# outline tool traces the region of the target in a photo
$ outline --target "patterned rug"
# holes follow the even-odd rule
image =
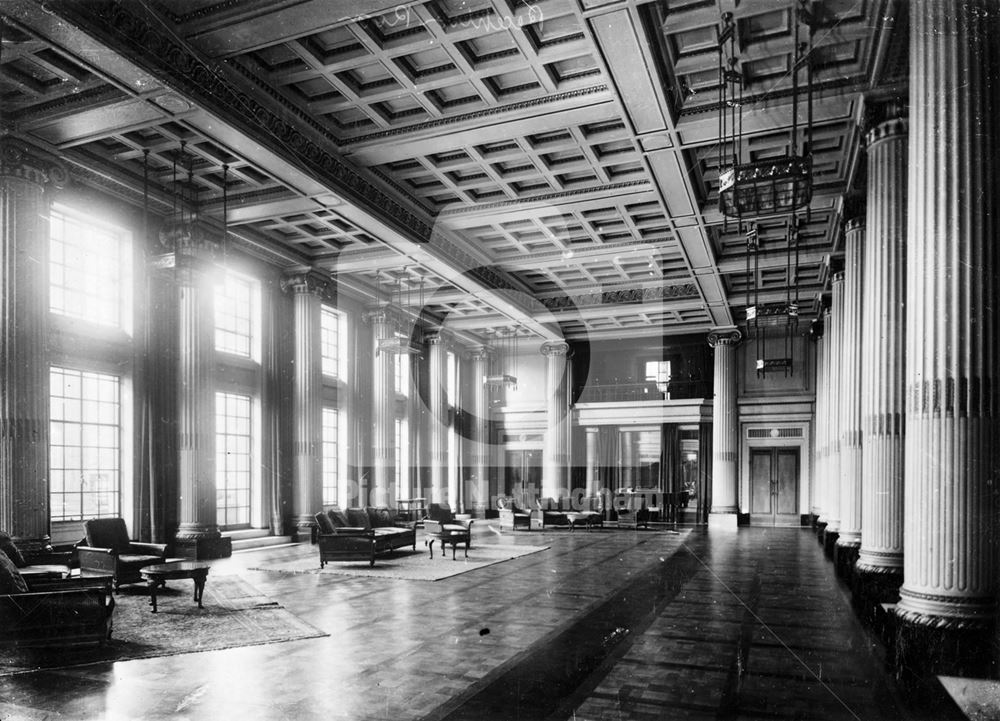
[[[328,635],[297,617],[262,594],[239,576],[213,576],[210,572],[204,589],[202,610],[194,603],[192,582],[187,580],[169,581],[167,588],[157,591],[158,613],[151,613],[148,591],[144,585],[123,586],[115,597],[112,637],[103,647],[50,650],[30,650],[0,649],[0,676],[33,671],[96,663],[137,659],[297,640]]]
[[[474,540],[473,545],[469,550],[468,558],[464,558],[464,549],[460,546],[453,561],[450,546],[443,558],[436,545],[434,558],[418,544],[418,550],[398,549],[393,554],[377,557],[373,568],[367,561],[328,562],[324,569],[320,569],[318,550],[313,549],[307,557],[264,563],[249,569],[276,573],[297,574],[301,573],[332,574],[360,577],[385,578],[424,581],[436,581],[545,550],[549,546],[507,545],[488,544],[476,545]]]

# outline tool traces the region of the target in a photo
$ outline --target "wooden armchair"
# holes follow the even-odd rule
[[[27,578],[28,591],[0,595],[0,646],[23,648],[54,647],[62,648],[92,644],[103,645],[110,637],[112,629],[112,616],[115,604],[112,592],[112,577],[103,577],[60,579]]]
[[[531,529],[531,515],[529,511],[519,508],[516,503],[513,497],[499,496],[496,502],[499,514],[500,530],[504,529],[515,530],[519,528]]]
[[[115,590],[122,584],[145,582],[140,575],[140,569],[145,566],[166,562],[166,545],[162,544],[135,542],[130,540],[124,519],[118,518],[90,519],[84,523],[86,535],[86,545],[77,547],[79,558],[81,576],[112,576]]]

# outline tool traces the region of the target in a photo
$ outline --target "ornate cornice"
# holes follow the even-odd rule
[[[405,134],[409,134],[474,120],[489,119],[502,114],[519,112],[529,108],[538,107],[566,100],[607,92],[609,88],[606,83],[566,92],[494,107],[473,112],[458,114],[408,126],[388,129],[344,140],[343,145],[348,146]]]
[[[9,113],[8,118],[21,125],[32,119],[38,118],[50,121],[61,114],[71,111],[80,111],[92,106],[107,105],[118,99],[123,99],[127,97],[124,92],[113,86],[105,85],[101,85],[76,93],[72,93],[43,103],[33,104],[22,110]]]
[[[814,83],[813,90],[818,96],[822,96],[829,91],[847,88],[867,89],[867,80],[860,76],[846,76],[819,83]],[[792,99],[794,92],[792,88],[782,89],[769,88],[766,93],[742,96],[741,101],[745,107],[757,105],[764,106],[773,106],[778,99]],[[684,107],[681,111],[681,117],[685,117],[708,113],[718,113],[722,103],[714,102],[692,107]]]
[[[576,196],[595,193],[606,195],[612,192],[641,186],[652,187],[650,179],[635,180],[577,189],[570,191],[547,193],[520,198],[446,209],[441,212],[439,216],[448,216],[475,213],[501,208],[539,202],[562,200]]]
[[[679,284],[651,286],[643,288],[619,288],[611,290],[596,291],[585,294],[569,296],[558,296],[540,299],[543,306],[552,311],[603,305],[635,304],[665,300],[673,300],[698,296],[697,285],[691,281]]]
[[[61,189],[67,184],[69,177],[66,166],[54,155],[43,149],[12,136],[7,135],[0,138],[0,177],[20,180],[36,184],[45,188]]]
[[[707,337],[708,344],[714,348],[719,346],[730,347],[736,347],[741,341],[743,336],[738,328],[731,328],[727,329],[717,329],[710,332]]]
[[[148,6],[106,0],[95,0],[82,6],[72,3],[60,3],[57,8],[59,14],[96,37],[106,40],[114,48],[208,111],[215,113],[282,156],[293,158],[331,189],[392,222],[401,234],[415,242],[427,242],[431,234],[431,225],[376,185],[373,181],[330,151],[337,139],[320,131],[311,122],[308,127],[323,139],[321,143],[302,130],[302,112],[283,104],[280,114],[263,104],[254,96],[236,88],[227,76],[228,66],[222,63],[207,63],[188,48],[162,31],[162,26],[135,11]]]

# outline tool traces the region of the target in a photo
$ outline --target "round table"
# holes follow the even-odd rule
[[[156,587],[165,585],[167,580],[190,578],[194,583],[194,601],[197,602],[199,608],[203,608],[202,601],[203,592],[209,569],[209,565],[195,561],[174,561],[165,563],[146,566],[140,569],[141,576],[148,581],[150,592],[150,603],[153,613],[157,613]]]

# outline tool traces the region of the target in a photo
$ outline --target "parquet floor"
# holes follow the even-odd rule
[[[287,575],[247,570],[265,559],[295,558],[316,553],[308,544],[246,553],[215,563],[212,573],[237,573],[301,618],[329,633],[325,638],[0,677],[0,720],[81,719],[211,719],[382,720],[425,719],[429,721],[563,719],[588,720],[910,719],[939,718],[910,707],[882,666],[879,647],[860,626],[829,564],[810,530],[746,528],[737,532],[618,530],[495,533],[481,520],[473,543],[548,545],[548,550],[435,582],[350,577],[324,573]]]

